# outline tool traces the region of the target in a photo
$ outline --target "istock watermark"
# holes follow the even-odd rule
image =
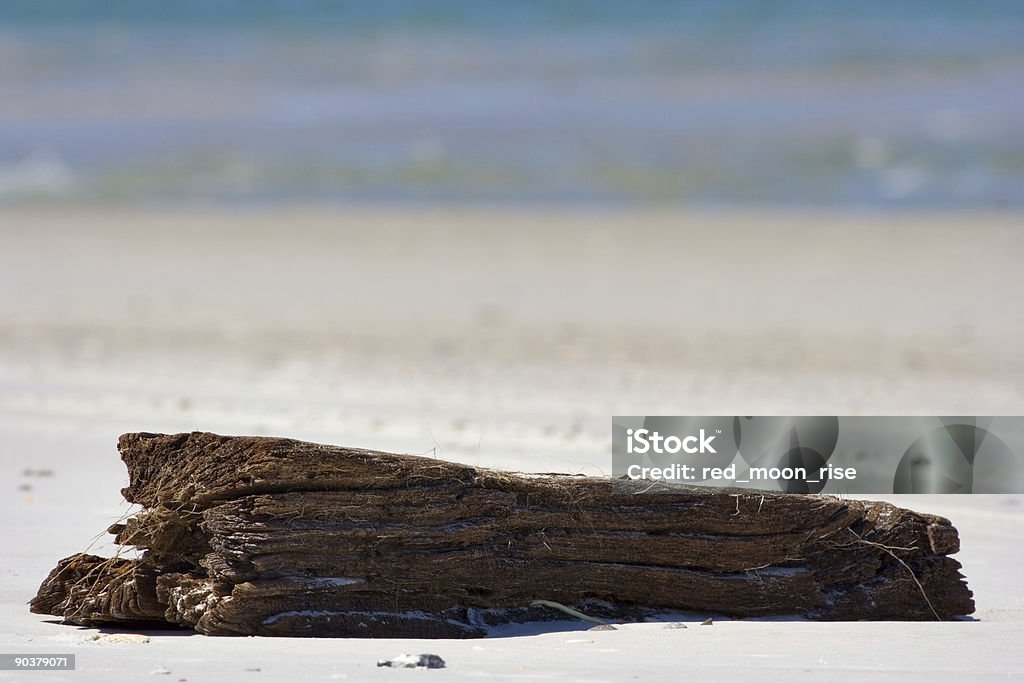
[[[1024,493],[1024,417],[784,416],[614,416],[612,422],[613,474],[621,492],[637,492],[636,486],[622,483],[635,482],[728,487],[801,493],[874,494],[899,493]],[[664,486],[640,490],[667,491]]]
[[[717,453],[711,443],[715,436],[706,436],[705,430],[701,429],[698,435],[679,437],[675,435],[663,436],[656,431],[650,431],[643,428],[635,430],[631,429],[626,429],[627,437],[627,452],[643,454],[652,451],[656,453],[677,453],[681,451],[687,453]]]

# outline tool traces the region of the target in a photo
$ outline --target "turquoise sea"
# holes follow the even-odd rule
[[[824,1],[589,1],[390,0],[373,2],[199,0],[3,0],[0,4],[0,203],[257,204],[287,202],[625,205],[1024,208],[1024,2]]]

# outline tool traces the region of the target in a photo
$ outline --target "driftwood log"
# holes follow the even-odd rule
[[[143,551],[133,560],[79,554],[62,560],[42,584],[30,608],[81,625],[184,626],[209,635],[442,637],[481,637],[492,624],[566,617],[533,601],[552,601],[608,619],[636,619],[655,612],[691,610],[739,616],[794,615],[823,620],[946,619],[973,612],[972,595],[959,571],[957,530],[945,519],[880,503],[821,496],[675,487],[670,494],[641,489],[625,494],[605,479],[558,475],[520,475],[423,458],[273,438],[220,436],[208,433],[167,435],[138,433],[122,435],[118,447],[131,477],[124,498],[144,508],[129,520],[110,527],[118,544]]]

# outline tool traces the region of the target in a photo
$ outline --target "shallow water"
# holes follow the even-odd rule
[[[85,200],[157,203],[376,202],[433,202],[617,204],[1019,207],[1024,203],[1024,6],[1018,3],[828,2],[824,3],[602,2],[248,3],[232,0],[175,3],[82,1],[74,2],[4,2],[0,13],[0,202]]]

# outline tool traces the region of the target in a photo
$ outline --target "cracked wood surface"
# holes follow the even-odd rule
[[[119,545],[143,550],[140,559],[107,559],[81,553],[61,561],[43,583],[30,608],[75,623],[189,627],[208,635],[471,637],[485,635],[488,625],[560,617],[533,600],[553,600],[606,619],[635,619],[659,611],[699,610],[741,617],[787,615],[826,620],[953,618],[973,612],[973,600],[953,555],[960,548],[956,530],[947,519],[879,503],[819,496],[668,486],[629,493],[605,479],[563,475],[522,475],[423,458],[265,437],[230,437],[198,432],[178,435],[124,434],[118,446],[131,478],[123,496],[144,510],[110,529]]]

